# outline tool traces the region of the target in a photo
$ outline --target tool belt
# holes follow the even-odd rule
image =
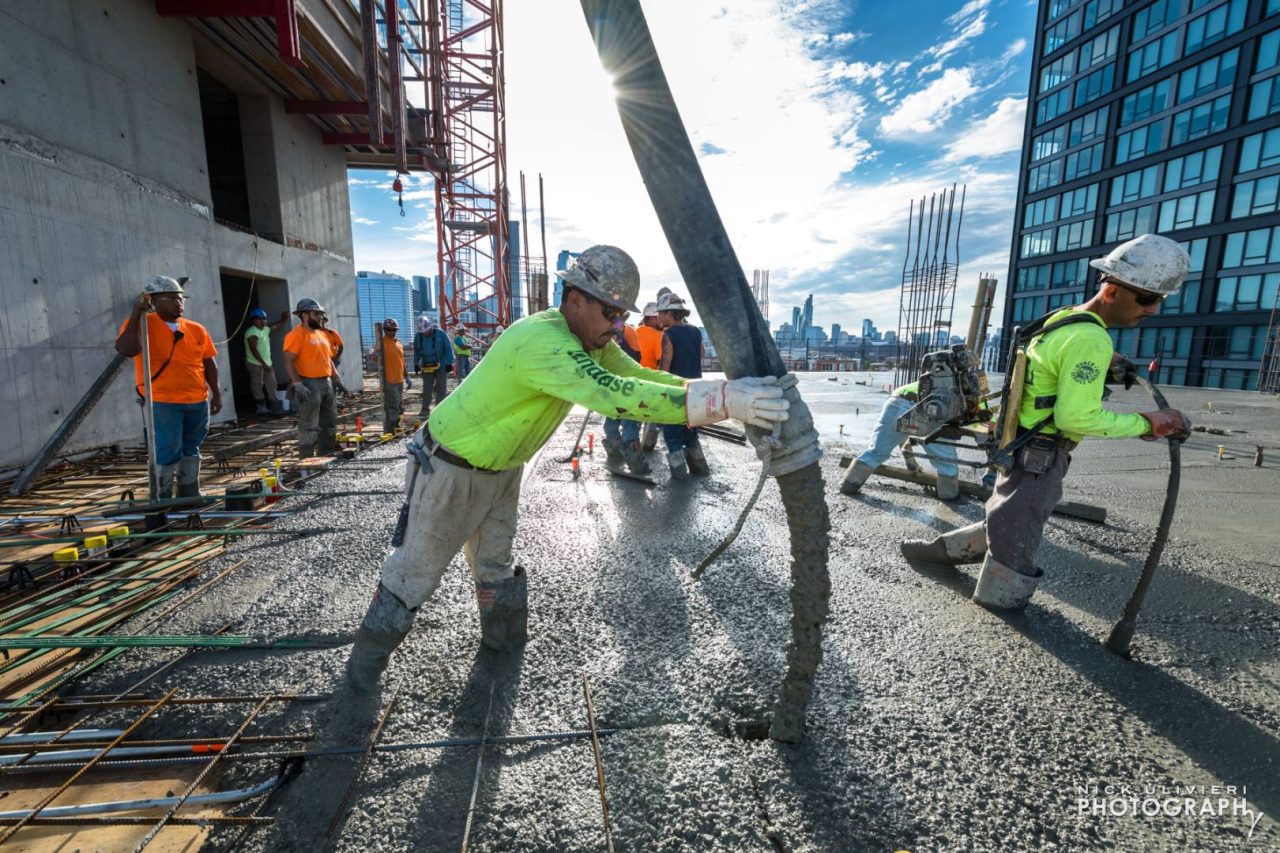
[[[437,371],[439,367],[439,362],[432,362],[434,363],[424,364],[419,367],[418,370],[419,374],[433,373]]]
[[[1069,452],[1073,450],[1078,446],[1078,442],[1070,440],[1059,434],[1048,434],[1041,432],[1032,437],[1027,443],[1029,445],[1038,444],[1045,447],[1049,444],[1062,448]],[[1020,436],[1029,431],[1025,428],[1020,426],[1016,434]]]
[[[437,458],[450,464],[468,470],[472,470],[482,473],[492,474],[501,473],[498,471],[484,468],[474,465],[465,459],[445,449],[427,430],[424,437],[431,444],[426,451],[427,456]]]

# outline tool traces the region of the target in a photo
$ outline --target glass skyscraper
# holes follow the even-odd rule
[[[1096,277],[1086,264],[1128,238],[1152,231],[1180,241],[1192,256],[1192,272],[1181,292],[1137,328],[1112,331],[1118,350],[1143,366],[1159,358],[1159,383],[1255,390],[1280,278],[1280,0],[1040,0],[1036,35],[1004,328],[1022,325],[1055,308],[1079,303],[1096,291]]]
[[[411,345],[417,328],[413,313],[412,285],[409,280],[396,274],[381,272],[358,271],[356,276],[357,300],[360,324],[361,348],[366,351],[375,344],[373,325],[389,318],[395,318],[398,324],[397,339],[407,346]]]

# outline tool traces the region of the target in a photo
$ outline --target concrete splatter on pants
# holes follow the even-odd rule
[[[449,370],[446,368],[438,368],[433,371],[420,371],[422,383],[422,399],[419,416],[425,418],[430,412],[430,407],[434,404],[440,404],[448,393],[447,384]]]
[[[475,582],[493,582],[511,578],[515,574],[512,550],[516,527],[522,466],[494,473],[465,469],[433,456],[431,472],[420,470],[413,491],[408,525],[403,545],[395,549],[384,562],[381,579],[383,585],[411,609],[418,607],[434,593],[444,572],[458,551],[463,549]]]
[[[300,456],[304,458],[319,453],[323,455],[333,453],[336,444],[337,411],[334,391],[329,377],[317,378],[302,377],[302,383],[310,393],[307,400],[298,402],[298,439]]]
[[[1007,474],[1000,474],[993,493],[985,505],[988,551],[995,560],[1017,572],[1030,576],[1036,575],[1034,560],[1043,537],[1044,527],[1063,494],[1063,481],[1070,463],[1070,452],[1059,445],[1053,452],[1053,459],[1042,474],[1031,474],[1024,469],[1028,447],[1018,452],[1015,463]]]
[[[277,380],[271,365],[265,365],[246,362],[250,379],[250,389],[255,403],[268,405],[274,410],[280,407],[277,389]]]
[[[871,445],[855,460],[874,469],[885,463],[894,450],[905,442],[910,435],[897,431],[896,420],[916,405],[912,401],[902,396],[892,396],[885,402],[871,439]],[[953,446],[945,444],[924,444],[929,459],[940,477],[958,477],[959,471],[956,463],[957,453]]]
[[[384,411],[383,428],[384,432],[393,432],[398,425],[403,414],[403,399],[404,387],[403,383],[383,383],[383,403]]]

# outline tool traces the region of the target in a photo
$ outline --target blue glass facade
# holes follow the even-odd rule
[[[410,280],[396,274],[360,271],[356,274],[357,301],[360,323],[361,349],[366,351],[375,344],[373,325],[390,317],[396,319],[399,327],[397,338],[407,346],[411,346],[415,329],[412,289]]]

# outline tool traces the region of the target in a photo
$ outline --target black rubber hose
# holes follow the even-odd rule
[[[1171,437],[1167,439],[1170,458],[1170,470],[1165,499],[1155,537],[1136,586],[1124,609],[1122,616],[1112,630],[1105,644],[1108,649],[1125,657],[1130,657],[1130,644],[1136,629],[1138,615],[1161,558],[1171,527],[1176,508],[1180,484],[1180,440]],[[1154,384],[1139,376],[1135,379],[1152,397],[1157,407],[1162,410],[1171,408],[1165,397]]]
[[[638,0],[580,0],[604,68],[613,79],[617,108],[636,163],[679,269],[729,378],[785,374],[785,366],[749,287],[712,198],[670,90]],[[805,715],[821,653],[821,628],[829,609],[828,538],[829,518],[818,459],[821,455],[811,416],[795,387],[785,392],[792,409],[781,433],[782,454],[774,452],[770,470],[776,474],[789,525],[792,558],[791,615],[792,638],[787,647],[787,667],[770,727],[772,738],[793,743],[803,739]]]

